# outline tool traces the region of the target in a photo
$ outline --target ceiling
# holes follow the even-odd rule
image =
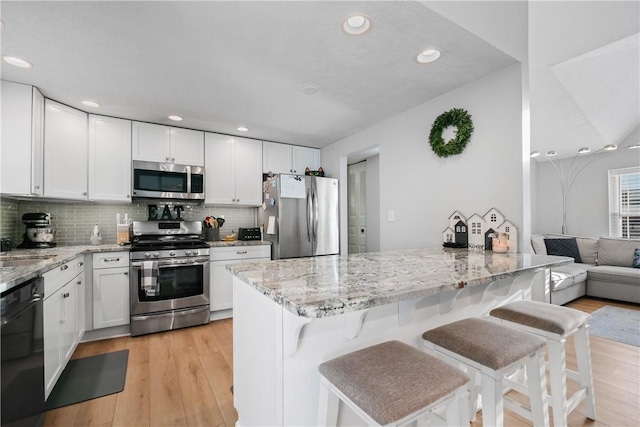
[[[418,2],[111,2],[2,2],[2,54],[24,58],[35,65],[31,70],[2,65],[1,78],[37,86],[45,96],[86,111],[149,122],[175,124],[166,118],[172,113],[185,118],[178,126],[237,135],[238,125],[250,128],[243,136],[320,148],[517,61],[512,57]],[[362,36],[349,36],[340,28],[345,18],[359,12],[371,18],[372,28]],[[431,64],[418,64],[413,57],[431,46],[442,51],[441,59]],[[103,107],[93,110],[79,103],[87,98],[99,102]],[[308,85],[317,87],[318,92],[309,96],[301,90]]]

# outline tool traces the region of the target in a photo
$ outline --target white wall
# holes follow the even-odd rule
[[[627,146],[638,142],[638,128],[622,142],[619,149],[615,151],[595,154],[598,158],[588,165],[578,176],[569,194],[567,202],[567,234],[597,237],[608,236],[608,170],[636,166],[640,166],[640,149],[628,150]],[[562,225],[562,209],[560,183],[557,173],[550,163],[543,159],[537,162],[537,176],[532,175],[532,180],[536,181],[537,193],[535,197],[533,226],[532,230],[533,234],[560,233]],[[566,169],[571,159],[562,159]],[[589,160],[587,155],[578,160],[582,162]]]
[[[522,227],[523,210],[521,69],[519,64],[515,64],[443,95],[322,149],[323,165],[329,176],[340,178],[345,183],[347,178],[346,159],[355,153],[379,146],[380,172],[380,212],[381,218],[380,250],[441,246],[441,231],[447,226],[447,219],[454,210],[459,210],[469,216],[475,212],[483,214],[492,207],[496,207],[518,227]],[[473,136],[462,154],[444,159],[438,158],[429,147],[428,138],[431,126],[436,117],[453,108],[465,108],[472,117],[475,129]],[[341,235],[346,237],[346,186],[341,185]],[[389,210],[395,212],[395,222],[387,222]],[[342,252],[346,253],[346,242],[341,243]]]
[[[367,210],[367,252],[376,252],[380,251],[380,170],[379,155],[366,158],[366,188]]]

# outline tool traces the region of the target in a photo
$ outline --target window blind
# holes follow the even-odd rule
[[[635,167],[631,168],[609,170],[609,233],[611,237],[618,237],[625,238],[640,239],[640,167]]]

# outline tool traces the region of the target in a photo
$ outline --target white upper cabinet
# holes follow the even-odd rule
[[[95,115],[89,115],[89,199],[96,201],[112,201],[131,202],[131,121]]]
[[[204,132],[146,123],[133,122],[132,142],[133,146],[132,155],[133,160],[150,161],[164,163],[173,163],[194,166],[204,166]]]
[[[35,87],[11,82],[1,81],[2,123],[0,154],[0,193],[4,194],[25,195],[43,195],[43,177],[44,97]]]
[[[271,142],[263,142],[263,173],[269,173],[267,172],[305,175],[304,174],[307,166],[311,170],[317,170],[320,166],[320,150],[318,149]]]
[[[205,159],[206,191],[205,204],[215,204],[251,206],[261,206],[262,182],[262,142],[257,140],[210,133],[205,133]]]
[[[45,105],[44,156],[44,195],[48,197],[81,200],[86,200],[88,196],[87,167],[88,148],[87,137],[87,114],[83,112],[55,102],[46,98]]]

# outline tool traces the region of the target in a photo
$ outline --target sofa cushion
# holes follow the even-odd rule
[[[582,262],[575,238],[567,238],[553,239],[545,238],[544,240],[546,248],[547,255],[565,256],[574,258],[574,261],[579,263]]]
[[[598,265],[611,266],[632,267],[635,249],[640,247],[640,240],[605,238],[603,237],[599,239],[598,250]]]
[[[587,278],[587,269],[576,264],[570,264],[557,267],[551,269],[551,277],[552,281],[551,288],[552,291],[563,289],[578,283],[584,282]]]
[[[546,246],[544,242],[544,236],[540,235],[532,235],[531,238],[531,244],[534,251],[534,253],[541,255],[547,255],[546,248]]]
[[[547,234],[546,237],[551,238],[575,238],[576,240],[581,259],[583,263],[592,264],[597,264],[598,248],[598,239],[596,238],[584,237],[559,234]]]
[[[617,284],[624,284],[640,286],[640,269],[636,269],[628,267],[612,266],[599,265],[595,267],[589,268],[588,277],[589,281],[593,280],[603,282],[609,282]]]

